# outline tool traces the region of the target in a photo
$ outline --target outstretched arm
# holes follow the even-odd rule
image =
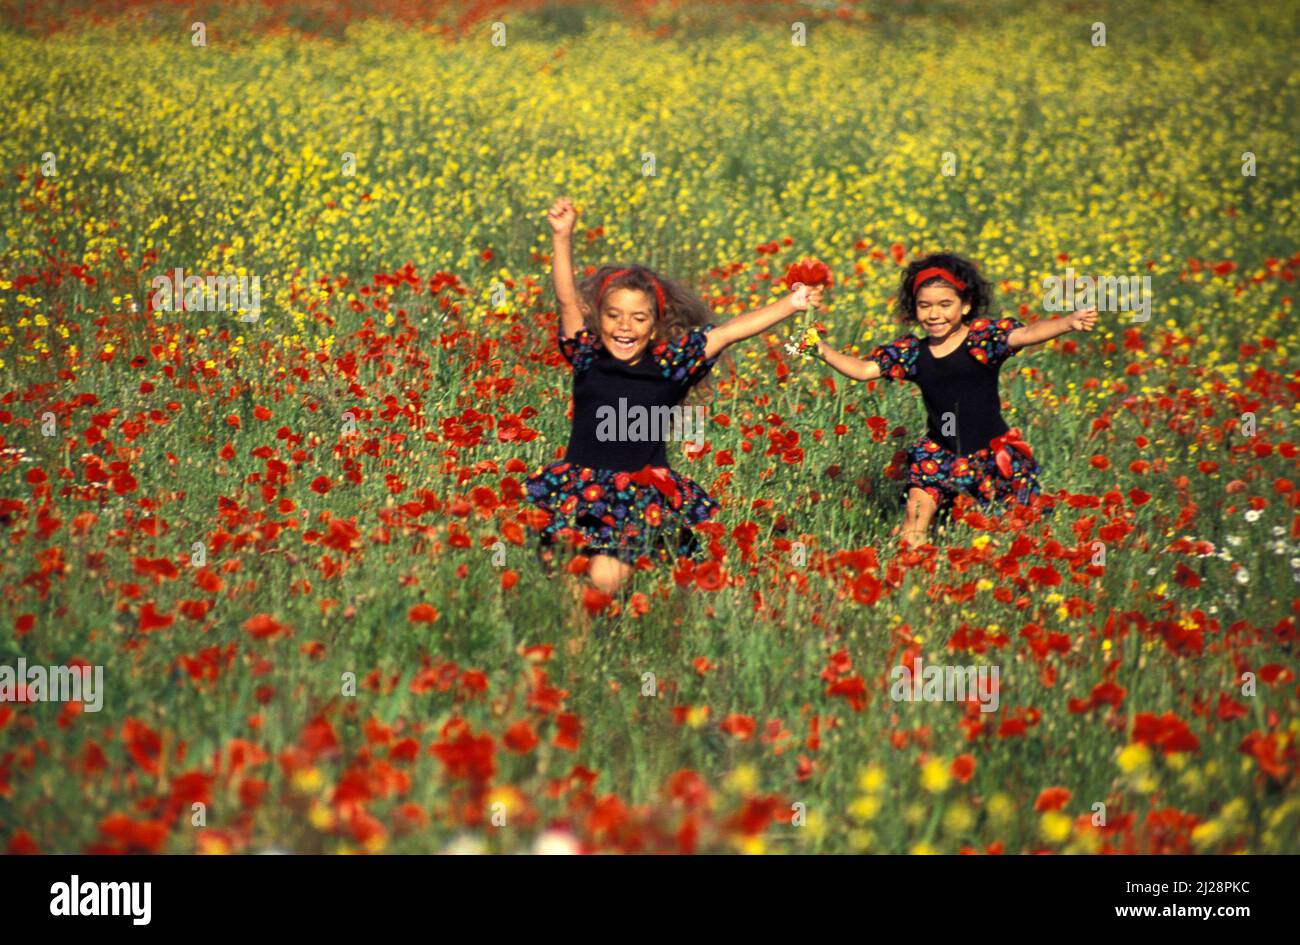
[[[560,197],[550,208],[547,215],[552,231],[553,248],[552,261],[552,276],[558,303],[562,336],[567,338],[575,336],[585,326],[574,276],[572,245],[572,235],[579,212],[568,197]]]
[[[822,341],[818,340],[816,348],[817,355],[827,364],[835,370],[845,376],[855,380],[866,381],[877,379],[882,376],[879,364],[872,360],[863,359],[842,353],[828,346]]]
[[[718,326],[708,334],[705,349],[706,358],[715,358],[728,346],[763,332],[800,310],[821,305],[822,289],[796,284],[792,292],[783,298],[757,309],[738,315]]]
[[[1013,348],[1018,348],[1045,342],[1072,331],[1092,331],[1097,322],[1097,311],[1094,307],[1055,318],[1042,320],[1030,325],[1018,328],[1008,334],[1006,343]]]

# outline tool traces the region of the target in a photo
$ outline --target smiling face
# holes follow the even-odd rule
[[[970,311],[970,304],[964,304],[955,288],[945,282],[921,287],[916,297],[916,318],[934,342],[941,342],[960,329],[963,316]]]
[[[606,294],[600,315],[600,336],[605,349],[619,360],[634,363],[640,359],[653,335],[655,316],[654,304],[649,294],[643,291],[629,288],[615,288]]]

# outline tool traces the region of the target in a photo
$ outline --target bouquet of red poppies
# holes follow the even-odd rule
[[[783,285],[790,291],[795,285],[802,284],[811,288],[819,288],[828,293],[834,282],[830,268],[820,260],[814,258],[801,260],[788,268],[783,279]],[[806,359],[812,357],[821,338],[819,333],[827,330],[823,324],[817,321],[807,322],[810,311],[806,309],[801,320],[801,330],[796,338],[784,345],[788,354]]]

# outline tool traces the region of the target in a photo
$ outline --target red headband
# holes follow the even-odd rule
[[[946,269],[939,267],[931,267],[918,272],[913,281],[913,292],[915,292],[922,283],[931,278],[938,277],[951,284],[959,291],[965,290],[967,285]]]
[[[666,307],[664,294],[658,281],[652,274],[646,273],[653,286],[658,305],[657,317],[662,317]],[[614,271],[604,279],[600,287],[598,300],[603,300],[607,288],[610,282],[633,271],[629,267]]]

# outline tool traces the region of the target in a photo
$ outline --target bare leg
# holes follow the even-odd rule
[[[593,585],[602,592],[614,597],[623,583],[630,578],[633,573],[633,568],[614,557],[607,555],[595,555],[590,560],[588,577]]]
[[[620,586],[633,574],[633,569],[615,557],[606,555],[595,555],[590,558],[587,578],[596,589],[613,597],[617,596]],[[566,643],[566,649],[571,656],[576,656],[583,650],[592,625],[592,616],[586,609],[584,601],[586,583],[577,580],[573,585],[573,634]]]
[[[591,616],[584,607],[583,594],[585,583],[581,579],[570,577],[568,584],[570,595],[570,622],[571,634],[566,641],[566,650],[572,656],[576,656],[583,648],[590,626]]]
[[[932,517],[938,507],[936,502],[930,494],[920,488],[910,488],[908,495],[905,517],[901,536],[907,547],[917,547],[925,542]]]

